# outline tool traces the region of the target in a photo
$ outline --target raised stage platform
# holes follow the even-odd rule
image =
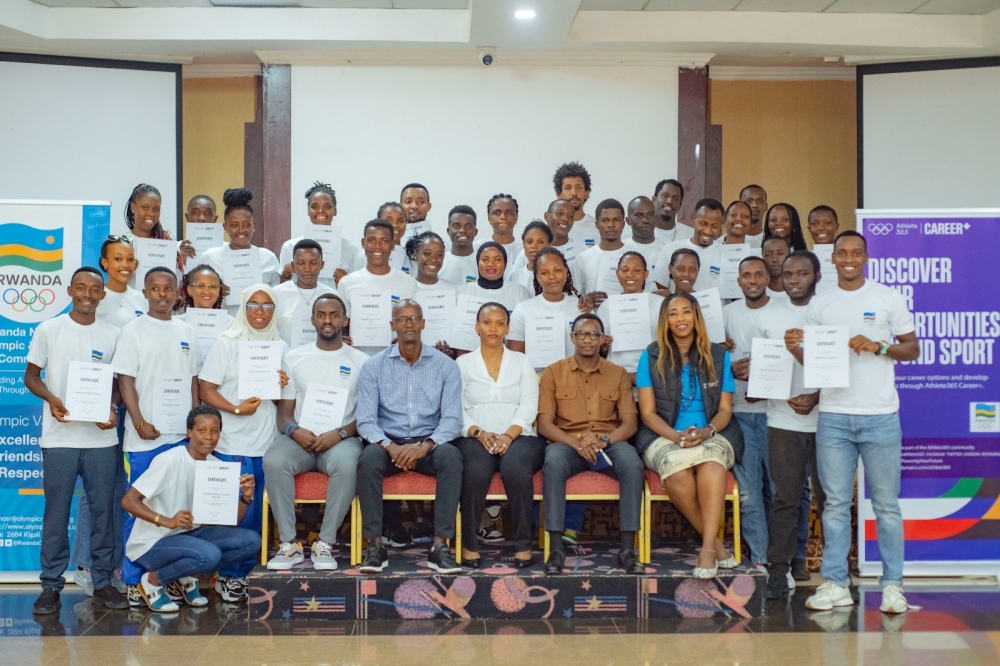
[[[349,565],[348,548],[341,548],[337,562],[344,568],[336,571],[315,571],[308,560],[291,571],[270,571],[260,565],[250,575],[250,619],[340,620],[461,619],[627,618],[664,618],[761,617],[764,613],[766,575],[754,567],[741,566],[729,571],[721,570],[715,580],[696,580],[691,574],[696,562],[695,543],[673,544],[652,550],[652,560],[643,576],[628,576],[616,567],[617,544],[609,541],[584,541],[577,547],[567,547],[567,568],[562,576],[544,576],[541,563],[525,571],[511,566],[512,545],[482,546],[480,552],[489,566],[481,570],[465,570],[462,574],[442,576],[426,568],[427,545],[419,545],[403,550],[390,550],[389,567],[379,575],[365,575]]]

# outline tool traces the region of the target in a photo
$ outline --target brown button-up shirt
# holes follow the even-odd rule
[[[602,358],[594,370],[587,371],[579,367],[574,355],[546,367],[541,377],[539,389],[538,413],[552,416],[554,425],[569,433],[593,431],[599,434],[609,434],[620,426],[624,415],[637,414],[637,407],[633,397],[632,383],[626,370]]]

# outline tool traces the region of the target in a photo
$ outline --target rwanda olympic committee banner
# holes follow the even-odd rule
[[[858,211],[858,225],[868,243],[868,278],[896,288],[905,296],[914,315],[921,353],[916,362],[896,364],[896,385],[900,395],[903,441],[900,503],[904,521],[906,575],[996,575],[1000,570],[1000,381],[1000,349],[995,345],[1000,327],[1000,210]],[[859,516],[859,566],[863,575],[877,575],[881,570],[871,501],[861,478]]]
[[[69,310],[71,302],[67,290],[72,273],[82,265],[98,266],[100,247],[110,228],[110,204],[103,202],[76,202],[0,200],[0,572],[26,572],[20,576],[0,573],[0,580],[33,579],[27,572],[38,572],[43,508],[41,451],[39,444],[43,403],[25,389],[23,379],[30,340],[37,324]]]

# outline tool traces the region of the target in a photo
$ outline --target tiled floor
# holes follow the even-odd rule
[[[887,665],[1000,664],[1000,589],[995,585],[920,585],[908,584],[908,600],[925,608],[894,618],[879,613],[877,588],[861,587],[858,606],[826,613],[807,613],[803,605],[810,588],[799,589],[788,603],[771,603],[767,618],[750,620],[672,620],[400,621],[338,622],[248,621],[245,608],[223,604],[212,594],[212,604],[206,609],[185,609],[174,617],[157,616],[143,611],[108,612],[71,587],[64,593],[62,614],[36,622],[30,611],[38,588],[0,588],[0,661],[5,664],[127,664],[138,666],[157,664],[365,664],[544,664],[813,664],[870,664]]]

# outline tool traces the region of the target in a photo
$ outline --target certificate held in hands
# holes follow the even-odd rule
[[[245,250],[234,251],[223,254],[223,278],[230,290],[225,303],[230,306],[240,306],[242,293],[245,288],[262,281],[262,270],[259,252],[256,247]]]
[[[223,225],[219,223],[194,223],[188,222],[186,226],[186,238],[190,241],[196,252],[195,256],[187,259],[185,263],[185,270],[190,270],[199,265],[204,263],[204,251],[223,245],[224,240],[223,235]]]
[[[240,476],[240,464],[224,462],[210,458],[203,461],[195,461],[195,477],[192,501],[192,510],[193,522],[197,525],[237,525],[240,490],[239,482]]]
[[[135,257],[138,265],[133,276],[135,281],[135,288],[142,290],[144,286],[145,275],[151,268],[162,266],[175,270],[176,261],[177,241],[133,237],[132,243]]]
[[[346,389],[310,382],[307,387],[302,406],[302,410],[298,425],[317,435],[342,428],[349,394]]]
[[[646,293],[638,294],[616,295],[609,296],[606,303],[610,311],[610,328],[613,338],[612,351],[619,352],[645,349],[652,341],[650,315]]]
[[[186,422],[188,413],[192,408],[191,376],[184,374],[160,374],[155,376],[153,390],[154,395],[153,406],[152,424],[162,434],[177,434],[186,433]]]
[[[81,421],[97,423],[106,423],[110,417],[110,405],[114,373],[111,365],[102,363],[70,362],[68,372],[64,405],[69,412],[65,418],[70,421]]]
[[[480,340],[475,331],[476,316],[480,307],[488,301],[488,299],[462,294],[458,294],[454,320],[451,336],[448,340],[450,347],[457,349],[471,351],[477,349],[480,345]]]
[[[804,326],[803,357],[804,381],[806,388],[814,389],[831,388],[845,388],[850,386],[849,331],[848,326]]]
[[[791,397],[791,387],[795,360],[785,347],[783,341],[760,338],[754,338],[751,347],[751,362],[746,393],[747,397],[764,399],[787,400]]]
[[[710,342],[724,345],[726,338],[719,288],[712,288],[693,292],[692,296],[697,300],[701,310],[707,330]]]
[[[239,368],[237,397],[240,401],[255,397],[264,400],[275,400],[280,399],[279,371],[281,366],[281,343],[276,341],[245,341],[239,341]]]
[[[379,289],[363,287],[356,287],[350,291],[351,310],[350,325],[350,333],[355,345],[366,347],[386,347],[392,342],[392,331],[390,325],[392,306],[392,295],[389,289]]]

